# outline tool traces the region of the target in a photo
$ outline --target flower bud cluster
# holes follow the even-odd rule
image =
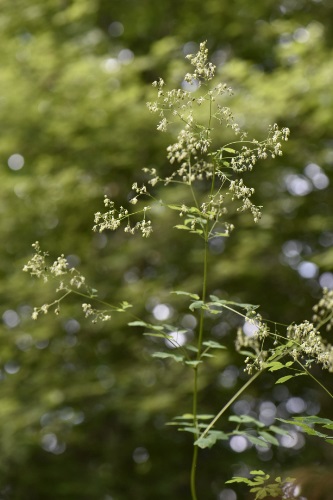
[[[260,209],[263,207],[254,205],[250,199],[254,192],[254,189],[247,187],[244,183],[243,179],[230,181],[229,192],[233,193],[232,194],[232,201],[236,198],[242,200],[242,205],[236,210],[242,212],[248,210],[253,214],[254,222],[258,222],[262,216]]]
[[[333,346],[323,340],[318,330],[314,326],[313,324],[308,321],[304,321],[303,323],[297,325],[293,324],[287,328],[287,337],[295,342],[295,346],[290,353],[295,360],[302,356],[305,356],[311,358],[307,361],[307,365],[309,365],[314,361],[319,364],[322,364],[324,368],[333,373]]]
[[[111,315],[106,311],[96,309],[91,306],[91,304],[87,303],[83,303],[82,305],[82,309],[84,314],[86,318],[90,318],[92,321],[92,323],[96,323],[99,321],[105,322],[111,319]]]
[[[130,213],[128,210],[121,206],[119,211],[115,208],[114,203],[106,196],[104,200],[104,205],[111,209],[104,213],[99,212],[95,213],[93,230],[101,233],[106,230],[110,230],[114,231],[120,227],[122,222],[126,219],[127,223],[123,231],[132,235],[139,231],[143,237],[149,237],[153,230],[151,221],[146,219],[146,212],[152,208],[149,206],[145,206],[141,209],[135,212]],[[141,188],[135,182],[132,186],[132,190],[137,193],[135,197],[130,200],[130,204],[137,205],[139,195],[147,194],[147,190],[144,184]],[[143,214],[143,219],[137,222],[133,225],[130,224],[130,218],[137,214]]]
[[[93,230],[100,233],[106,230],[110,230],[115,231],[120,225],[122,220],[128,216],[128,210],[121,206],[119,210],[115,209],[114,202],[110,200],[106,195],[104,198],[104,206],[110,209],[104,213],[99,212],[95,213]]]
[[[92,291],[86,284],[85,277],[74,267],[70,268],[66,259],[63,254],[55,260],[51,266],[49,266],[46,259],[49,253],[45,252],[42,252],[40,247],[39,242],[35,242],[32,246],[35,252],[33,256],[23,268],[23,271],[29,272],[31,276],[35,276],[40,279],[41,278],[46,283],[52,279],[56,279],[58,284],[57,285],[56,292],[63,292],[63,295],[59,298],[50,303],[43,304],[41,307],[35,307],[32,314],[32,319],[36,320],[40,314],[47,314],[50,309],[53,309],[55,314],[59,314],[60,308],[60,302],[68,295],[82,288],[90,295],[92,295]]]
[[[201,82],[201,80],[208,81],[212,80],[215,74],[216,66],[209,62],[207,62],[208,58],[208,50],[206,46],[206,42],[202,42],[199,49],[198,53],[194,55],[190,54],[186,56],[186,57],[194,67],[194,71],[193,74],[189,74],[189,73],[185,75],[185,80],[190,83],[194,80]]]
[[[270,336],[270,330],[267,324],[263,320],[260,314],[256,314],[254,312],[248,314],[246,321],[255,327],[254,332],[250,335],[245,334],[242,328],[238,328],[235,344],[236,351],[249,350],[250,348],[253,352],[253,355],[247,357],[245,360],[246,365],[245,370],[247,373],[252,374],[254,370],[261,370],[264,366],[266,360],[269,354],[267,350],[264,350],[264,340]]]
[[[171,183],[182,183],[190,186],[199,181],[210,181],[213,187],[209,194],[218,193],[223,189],[226,194],[230,193],[232,200],[240,200],[241,204],[237,212],[250,211],[256,223],[261,217],[261,207],[255,205],[250,201],[255,189],[245,186],[243,179],[237,177],[240,173],[252,170],[258,161],[282,155],[281,143],[289,138],[289,129],[285,128],[279,129],[277,123],[270,127],[267,138],[260,142],[256,140],[246,140],[247,135],[236,122],[230,107],[224,105],[225,94],[232,95],[232,89],[226,84],[219,83],[210,90],[209,85],[215,73],[215,66],[208,62],[208,50],[205,42],[200,45],[198,54],[186,56],[194,67],[194,72],[186,74],[184,80],[192,85],[193,92],[181,89],[165,90],[165,82],[161,79],[153,83],[157,90],[157,101],[148,104],[150,111],[159,113],[160,119],[157,129],[164,132],[175,117],[183,125],[177,136],[177,140],[167,147],[167,157],[173,169],[162,179],[155,174],[149,184],[153,185],[162,180],[166,186]],[[233,131],[238,140],[229,143],[217,150],[212,151],[214,127],[216,124],[225,126]],[[218,218],[224,218],[227,211],[216,206],[208,208],[204,204],[203,219],[208,212],[216,223]]]
[[[313,321],[316,325],[317,328],[319,328],[323,325],[325,325],[327,331],[331,330],[333,326],[333,290],[329,290],[324,287],[322,297],[319,301],[313,308],[314,313],[313,317]]]
[[[35,252],[33,256],[23,268],[23,272],[29,272],[31,276],[35,276],[38,278],[42,278],[45,282],[48,280],[46,262],[47,252],[42,252],[38,241],[31,245],[34,248]]]

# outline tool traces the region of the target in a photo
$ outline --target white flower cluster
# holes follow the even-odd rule
[[[206,216],[210,220],[217,220],[221,217],[227,213],[227,208],[222,206],[224,202],[224,196],[219,193],[218,192],[215,196],[211,196],[208,202],[203,202],[201,205],[201,214]]]
[[[35,276],[38,278],[43,278],[44,282],[47,282],[50,276],[57,277],[68,273],[69,269],[68,263],[66,259],[63,254],[54,261],[54,262],[49,268],[46,264],[46,258],[49,254],[46,252],[42,252],[40,248],[39,242],[37,241],[31,246],[34,248],[35,252],[33,256],[23,268],[23,272],[29,272],[31,276]]]
[[[176,178],[180,178],[182,182],[190,184],[197,180],[201,181],[205,178],[209,178],[212,176],[213,164],[200,157],[199,155],[206,153],[211,143],[211,138],[202,132],[196,134],[192,131],[190,126],[186,125],[180,132],[175,143],[167,147],[167,157],[169,160],[170,164],[179,163],[180,167],[165,179],[165,184],[168,184]]]
[[[235,347],[237,351],[247,350],[251,349],[253,351],[253,355],[247,357],[245,360],[246,365],[245,370],[247,373],[252,374],[254,370],[260,370],[264,368],[265,362],[269,354],[267,350],[264,350],[264,340],[270,336],[270,330],[267,324],[263,320],[260,314],[255,314],[253,310],[253,314],[249,313],[246,319],[246,321],[255,327],[254,332],[250,335],[245,334],[242,327],[238,329],[235,343]]]
[[[215,74],[215,66],[208,62],[208,50],[205,42],[200,45],[198,54],[186,56],[194,68],[193,72],[185,74],[185,81],[191,84],[195,83],[192,93],[181,89],[166,90],[164,81],[160,79],[152,84],[157,88],[157,101],[148,104],[148,108],[161,116],[157,129],[164,132],[175,117],[183,125],[177,136],[177,141],[167,147],[167,158],[174,169],[162,179],[156,175],[155,169],[152,173],[151,186],[162,180],[166,186],[171,183],[183,183],[192,187],[196,181],[211,182],[210,196],[220,195],[223,188],[225,194],[231,193],[231,200],[240,200],[241,204],[237,211],[250,211],[256,223],[261,217],[261,207],[253,204],[251,198],[254,192],[253,188],[245,186],[243,179],[235,177],[240,173],[252,170],[257,161],[282,155],[281,143],[289,138],[289,129],[285,128],[280,129],[276,123],[270,127],[267,138],[260,142],[256,140],[246,140],[246,134],[235,121],[232,110],[221,101],[225,95],[232,95],[232,89],[226,84],[219,84],[209,90],[209,85]],[[226,207],[222,205],[222,197],[219,203],[212,203],[211,199],[201,205],[203,212],[184,225],[190,225],[190,230],[199,233],[200,220],[210,219],[216,225],[227,213]],[[217,123],[231,129],[237,137],[236,141],[230,142],[218,150],[212,151],[214,125]]]
[[[122,220],[128,216],[128,210],[121,206],[118,212],[114,207],[114,202],[110,200],[106,195],[104,198],[104,206],[110,209],[104,213],[99,212],[95,213],[93,230],[97,232],[97,231],[101,233],[105,230],[110,230],[115,231],[120,225]]]
[[[50,273],[54,275],[54,276],[58,276],[62,275],[67,274],[68,270],[68,263],[63,254],[52,264],[52,265],[49,269]]]
[[[146,221],[145,219],[143,220],[138,222],[133,226],[132,226],[128,223],[124,230],[125,232],[133,235],[137,231],[141,231],[142,237],[149,237],[153,231],[152,224],[150,220]]]
[[[45,282],[48,280],[46,262],[46,258],[48,254],[45,252],[41,252],[40,246],[38,241],[31,245],[34,248],[35,252],[33,256],[23,268],[23,272],[30,272],[31,276],[35,276],[38,278],[42,278]]]
[[[136,192],[137,194],[137,196],[136,196],[130,200],[130,203],[135,205],[137,203],[139,195],[146,194],[147,192],[146,186],[144,185],[140,188],[137,183],[134,183],[132,186],[132,190]]]
[[[23,271],[29,272],[31,276],[35,276],[38,278],[42,278],[45,283],[52,279],[56,279],[58,284],[55,292],[59,292],[63,291],[64,293],[61,297],[48,304],[44,304],[40,307],[35,307],[32,314],[32,318],[36,320],[40,314],[47,314],[50,309],[54,309],[55,314],[59,314],[60,308],[60,302],[68,295],[84,287],[86,292],[91,296],[91,291],[85,282],[85,277],[74,267],[70,268],[66,259],[63,254],[55,260],[51,266],[47,265],[46,257],[48,256],[48,252],[42,252],[38,241],[32,245],[35,252],[33,256],[23,268]]]
[[[288,141],[289,129],[285,128],[279,130],[278,125],[274,124],[270,129],[268,138],[260,143],[254,139],[252,142],[248,141],[253,147],[243,145],[241,150],[237,155],[232,157],[230,163],[231,167],[234,172],[242,172],[251,171],[258,160],[265,160],[270,157],[274,158],[277,156],[282,156],[282,146],[278,139]]]
[[[145,167],[141,170],[146,173],[150,175],[151,178],[148,181],[148,182],[151,186],[155,186],[161,179],[157,174],[157,172],[155,168],[149,168]]]
[[[333,346],[323,340],[320,334],[313,324],[308,321],[305,321],[298,325],[290,325],[287,329],[287,337],[295,342],[295,346],[290,353],[295,360],[302,356],[310,357],[306,363],[309,367],[313,361],[324,366],[323,367],[333,373]]]
[[[39,243],[37,242],[32,245],[34,249],[35,253],[29,261],[23,268],[23,270],[38,278],[42,278],[45,283],[51,278],[56,279],[58,285],[55,292],[63,292],[63,294],[52,302],[43,304],[41,307],[34,307],[32,314],[32,319],[37,320],[40,314],[46,315],[52,309],[57,316],[60,311],[60,304],[66,297],[73,293],[90,299],[94,299],[98,301],[96,294],[97,290],[90,288],[86,283],[85,277],[74,267],[69,268],[67,261],[62,254],[49,268],[46,261],[47,253],[41,251]],[[132,306],[128,302],[124,301],[116,306],[109,305],[102,301],[103,305],[108,305],[109,310],[101,310],[93,308],[91,304],[83,303],[82,306],[85,317],[90,317],[94,323],[111,319],[109,311],[118,312],[123,312]],[[141,221],[141,232],[146,233],[152,230],[143,225]],[[106,199],[105,206],[110,206],[110,201]],[[144,223],[148,226],[150,224]]]
[[[235,120],[232,112],[230,108],[225,106],[221,106],[220,104],[217,104],[217,112],[213,115],[218,121],[220,125],[224,122],[227,128],[231,128],[236,136],[240,136],[241,141],[245,140],[247,134],[241,130],[240,126]],[[232,95],[232,89],[225,86],[227,91],[229,95]]]
[[[236,350],[252,350],[254,354],[245,359],[247,373],[252,373],[253,369],[259,370],[265,367],[265,361],[272,359],[276,361],[284,356],[291,356],[294,360],[301,361],[306,367],[310,367],[314,363],[321,364],[324,369],[333,372],[333,346],[322,338],[318,328],[325,326],[330,330],[333,320],[333,290],[324,289],[322,297],[314,307],[315,314],[313,318],[314,323],[310,322],[306,320],[299,324],[292,324],[287,327],[285,338],[277,333],[272,333],[260,316],[253,311],[247,315],[247,321],[256,326],[252,335],[246,335],[241,327],[238,331],[236,341]],[[264,340],[269,337],[275,339],[273,344],[279,346],[269,350],[273,356],[267,359],[268,355],[268,351],[264,349]]]
[[[194,55],[191,54],[186,56],[194,67],[194,71],[193,74],[187,73],[184,79],[191,84],[195,80],[197,80],[200,84],[201,80],[208,81],[212,80],[215,74],[216,66],[211,63],[212,62],[207,62],[208,58],[208,50],[206,46],[206,42],[202,42],[199,49],[198,53]]]
[[[236,198],[242,200],[242,205],[236,210],[242,212],[248,210],[253,214],[254,222],[258,222],[261,217],[261,213],[260,209],[263,207],[254,205],[250,199],[255,189],[245,186],[243,179],[239,180],[235,180],[230,182],[229,190],[232,194],[232,201]]]
[[[49,304],[45,304],[40,307],[41,308],[34,307],[34,309],[31,317],[32,317],[33,320],[37,320],[39,314],[42,313],[47,314],[50,306]]]
[[[236,341],[235,342],[236,350],[240,351],[244,349],[251,349],[254,353],[254,354],[245,358],[245,371],[250,375],[255,371],[260,371],[264,367],[268,354],[268,352],[262,349],[261,342],[257,336],[250,337],[246,336],[241,327],[237,331]]]
[[[333,326],[333,290],[329,290],[324,287],[322,297],[319,301],[313,308],[314,313],[313,321],[316,325],[317,330],[322,326],[325,325],[327,331],[331,330]]]
[[[128,210],[121,206],[119,211],[115,209],[114,204],[106,195],[104,201],[105,206],[110,209],[104,213],[99,212],[95,213],[93,230],[101,233],[106,230],[114,230],[118,229],[123,221],[127,219],[127,224],[124,228],[124,232],[131,234],[135,234],[137,232],[141,232],[142,237],[149,237],[153,230],[151,221],[146,219],[146,212],[152,208],[149,206],[144,206],[141,210],[131,213]],[[148,193],[144,184],[142,187],[138,187],[137,183],[134,183],[131,188],[138,194],[130,200],[131,204],[136,205],[140,195]],[[132,226],[130,223],[130,218],[137,214],[143,214],[143,219],[137,222]]]
[[[93,323],[97,323],[97,321],[101,321],[103,322],[107,321],[111,319],[111,315],[106,312],[108,311],[103,310],[99,310],[92,307],[91,304],[87,303],[83,303],[82,306],[83,311],[86,318],[91,318],[92,322]]]

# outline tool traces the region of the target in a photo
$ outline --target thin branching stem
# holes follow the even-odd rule
[[[302,368],[306,374],[307,375],[315,381],[333,400],[333,395],[315,376],[298,360],[296,360],[297,362]]]
[[[194,435],[194,442],[198,439],[199,435],[198,420],[197,421],[198,399],[198,386],[199,366],[199,362],[194,368],[193,393],[193,423],[197,430],[197,431]],[[207,286],[208,251],[208,227],[205,234],[203,272],[202,301],[206,302]],[[191,480],[190,478],[192,500],[197,500],[196,487],[196,474],[198,455],[198,446],[194,443],[191,473]],[[200,361],[201,356],[204,330],[204,311],[202,308],[200,312],[199,329],[197,348],[197,361]]]
[[[260,376],[265,369],[262,369],[254,374],[234,395],[213,419],[200,436],[200,438],[204,438],[210,430],[220,418],[224,413],[233,403],[256,379]]]

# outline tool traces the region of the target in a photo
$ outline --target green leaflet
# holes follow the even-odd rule
[[[234,153],[232,154],[236,153],[236,150],[235,150],[231,148],[226,147],[222,147],[222,150],[220,151],[225,151],[230,153]]]
[[[184,295],[189,297],[195,300],[199,300],[200,298],[198,294],[195,294],[184,291],[176,290],[175,291],[171,291],[170,293],[178,295]]]
[[[184,358],[185,357],[169,353],[163,352],[156,352],[152,354],[152,358],[153,357],[161,359],[165,359],[169,358],[172,359],[177,362],[183,362]]]
[[[288,477],[283,480],[280,476],[275,478],[273,482],[269,483],[268,484],[268,480],[271,479],[269,474],[265,474],[263,471],[260,470],[256,471],[251,471],[251,474],[255,476],[251,478],[241,477],[235,476],[230,480],[226,481],[226,483],[244,483],[250,487],[250,492],[255,494],[254,500],[259,500],[264,499],[268,497],[276,498],[280,498],[285,497],[285,490],[284,486],[288,484],[293,483],[296,479]]]
[[[241,432],[237,431],[239,432],[234,432],[233,435],[240,435],[245,437],[253,444],[264,448],[268,448],[269,446],[267,442],[262,439],[245,432]]]
[[[194,368],[195,368],[200,364],[203,362],[200,360],[191,360],[189,361],[185,361],[185,364],[193,367]]]
[[[283,363],[276,361],[272,361],[272,362],[265,364],[265,367],[269,369],[267,370],[271,372],[275,371],[280,370],[286,367],[285,366]]]
[[[189,413],[187,413],[182,415],[173,417],[174,420],[183,420],[192,419],[194,418],[193,414]],[[215,416],[211,414],[200,414],[198,415],[197,416],[197,420],[211,420]]]
[[[260,307],[259,305],[255,305],[246,303],[240,303],[221,299],[214,295],[210,295],[210,298],[213,302],[222,306],[230,305],[244,309],[247,311],[251,311],[256,309]]]
[[[182,209],[180,205],[165,205],[172,210],[181,211],[182,211]]]
[[[258,434],[269,443],[276,446],[279,446],[279,441],[273,436],[266,431],[258,431]]]
[[[157,330],[158,331],[163,330],[164,326],[150,324],[140,320],[136,321],[134,321],[127,324],[130,326],[141,326],[149,328],[153,330]]]
[[[206,341],[201,345],[203,345],[210,348],[217,349],[225,349],[227,348],[223,345],[215,341]]]
[[[267,363],[266,362],[265,367],[271,372],[276,371],[284,368],[288,368],[294,364],[293,360],[286,363],[285,364],[277,361],[271,361]]]
[[[192,302],[190,306],[189,307],[189,308],[192,312],[193,310],[203,308],[204,304],[205,303],[201,300],[197,300],[197,301]]]
[[[290,375],[279,378],[275,383],[276,384],[278,384],[283,383],[292,378],[300,376],[306,376],[307,374],[303,372],[299,373],[297,373],[293,375]]]
[[[172,340],[173,338],[172,336],[162,333],[158,333],[144,332],[143,335],[147,336],[163,338],[163,339]]]
[[[285,376],[278,379],[275,383],[276,384],[282,384],[291,379],[294,378],[294,375],[287,375],[289,376]]]
[[[333,444],[333,436],[328,435],[318,431],[311,426],[318,425],[325,429],[333,430],[333,421],[329,419],[315,416],[305,416],[303,417],[295,417],[289,420],[278,418],[278,420],[291,425],[300,427],[305,433],[312,436],[316,436],[324,439],[327,443]]]
[[[260,428],[265,427],[265,425],[261,422],[253,417],[252,417],[248,415],[241,415],[239,416],[233,415],[228,418],[229,422],[230,421],[238,423],[252,423],[256,425],[256,426]]]
[[[212,234],[211,234],[210,238],[219,237],[229,237],[230,235],[231,234],[226,232],[224,233],[220,232],[216,232]]]
[[[206,448],[210,448],[219,440],[226,440],[230,437],[225,433],[221,431],[216,431],[214,430],[209,432],[207,436],[203,437],[199,437],[195,442],[194,444],[203,449]]]
[[[269,426],[269,428],[270,432],[275,432],[276,434],[283,435],[288,435],[289,433],[289,431],[285,429],[283,429],[274,425]]]

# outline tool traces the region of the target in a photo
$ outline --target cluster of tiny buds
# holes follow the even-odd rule
[[[46,262],[46,258],[48,254],[45,252],[42,253],[40,249],[39,243],[37,240],[32,246],[36,252],[33,256],[23,268],[23,272],[29,272],[31,276],[35,276],[38,278],[42,278],[45,282],[48,280]]]
[[[224,197],[220,194],[215,197],[211,197],[211,199],[207,202],[203,202],[201,205],[201,213],[209,219],[212,220],[216,220],[218,219],[227,213],[227,208],[222,206],[224,202]]]
[[[144,220],[138,222],[133,226],[132,226],[128,223],[124,230],[124,232],[134,235],[136,231],[141,231],[142,238],[143,237],[149,237],[153,231],[152,224],[150,220]]]
[[[49,281],[50,278],[57,279],[61,278],[56,290],[56,292],[65,291],[64,295],[60,298],[49,304],[45,304],[38,308],[35,307],[32,314],[32,319],[36,320],[40,314],[47,314],[50,308],[54,308],[55,314],[59,314],[60,308],[60,303],[63,298],[74,291],[78,290],[84,286],[86,290],[90,293],[89,287],[87,287],[85,277],[74,267],[70,268],[67,260],[63,254],[55,260],[51,266],[47,266],[46,257],[48,256],[47,252],[42,252],[40,248],[39,242],[35,242],[32,246],[35,252],[33,256],[23,268],[23,271],[28,272],[33,276],[40,278],[45,282]]]
[[[121,206],[119,211],[115,209],[113,200],[112,202],[105,194],[104,201],[105,208],[109,208],[109,210],[103,214],[100,212],[95,213],[93,230],[95,231],[102,232],[107,229],[112,230],[116,230],[120,226],[121,222],[128,214],[128,210]]]
[[[131,234],[140,231],[143,237],[149,237],[153,230],[151,221],[146,219],[146,212],[152,208],[149,206],[145,206],[140,210],[135,213],[136,214],[143,213],[143,219],[132,226],[129,221],[134,213],[129,213],[128,210],[121,206],[119,210],[115,210],[114,203],[105,195],[104,202],[106,207],[111,209],[104,213],[99,212],[95,213],[93,230],[101,233],[106,230],[114,231],[119,228],[123,220],[127,219],[127,224],[124,229],[124,232]],[[138,202],[138,196],[147,192],[145,186],[139,187],[135,182],[131,188],[138,194],[129,201],[134,205]]]
[[[256,140],[252,140],[253,147],[243,145],[241,151],[235,156],[231,158],[230,164],[232,169],[236,172],[240,172],[251,171],[258,160],[264,160],[269,157],[274,158],[277,156],[282,156],[282,146],[280,140],[287,141],[290,133],[288,128],[279,129],[277,124],[274,124],[269,130],[269,138],[260,143]]]
[[[139,187],[137,183],[133,183],[132,188],[132,189],[137,195],[133,198],[130,201],[130,203],[135,205],[136,204],[138,200],[138,196],[148,193],[145,185],[142,185],[142,187]]]
[[[224,121],[227,128],[231,128],[236,136],[240,136],[240,140],[245,140],[247,134],[241,131],[239,124],[235,122],[233,114],[230,108],[228,107],[217,104],[217,110],[214,116],[218,121],[221,125]],[[227,88],[228,93],[232,96],[232,89]]]
[[[107,321],[111,319],[111,315],[106,312],[108,311],[104,311],[93,308],[90,303],[83,303],[82,305],[82,309],[84,314],[86,318],[90,318],[92,321],[92,323],[97,323],[97,321],[101,321],[103,322]]]
[[[290,353],[294,359],[298,359],[301,355],[305,355],[310,358],[307,364],[310,365],[312,361],[316,362],[323,365],[323,368],[327,369],[331,372],[333,372],[333,346],[325,342],[318,331],[310,321],[305,321],[302,323],[297,325],[293,324],[287,328],[287,337],[290,339],[295,341],[295,346]]]
[[[224,223],[225,229],[225,235],[228,236],[229,236],[231,232],[235,229],[235,226],[233,224],[226,222]]]
[[[269,130],[272,135],[272,141],[274,144],[278,143],[279,139],[286,141],[288,141],[290,133],[290,132],[289,128],[285,127],[280,130],[277,124],[276,123],[272,126],[270,126]]]
[[[251,202],[250,198],[254,192],[254,189],[247,187],[244,183],[243,179],[236,180],[230,181],[229,190],[232,194],[232,200],[237,199],[242,199],[242,205],[236,210],[242,212],[249,210],[252,214],[253,218],[256,223],[260,220],[261,216],[260,206],[256,206]]]
[[[51,266],[48,266],[46,262],[47,252],[42,252],[40,248],[39,242],[37,240],[32,246],[35,252],[33,256],[23,268],[23,272],[29,272],[31,276],[35,276],[38,278],[42,278],[46,283],[51,275],[53,277],[58,277],[66,274],[69,272],[73,272],[76,270],[73,268],[70,269],[67,260],[63,254],[56,259]]]
[[[157,171],[156,168],[149,168],[145,167],[141,170],[143,170],[143,172],[149,174],[150,178],[148,181],[148,184],[152,185],[150,186],[154,186],[160,181],[161,181],[160,177],[157,175]]]
[[[333,326],[333,290],[329,290],[324,287],[321,299],[319,301],[313,308],[314,313],[313,317],[313,321],[317,326],[319,329],[321,325],[325,325],[327,331],[331,330]]]
[[[31,316],[33,320],[37,320],[38,317],[40,313],[42,313],[47,314],[50,306],[49,304],[45,304],[39,308],[35,307],[34,308],[33,312]]]
[[[207,62],[208,56],[208,50],[206,46],[206,42],[202,42],[199,49],[198,53],[194,55],[190,54],[186,56],[186,57],[194,67],[194,74],[186,74],[185,80],[190,83],[194,80],[197,80],[200,85],[201,80],[208,81],[212,80],[215,74],[216,66],[209,62]]]
[[[241,351],[245,348],[247,350],[251,349],[255,355],[246,357],[245,362],[245,370],[248,374],[252,374],[255,369],[257,371],[262,369],[267,358],[269,352],[262,350],[262,341],[260,336],[256,333],[251,336],[246,335],[241,327],[237,330],[235,345],[236,351]],[[264,328],[262,326],[262,331]]]

